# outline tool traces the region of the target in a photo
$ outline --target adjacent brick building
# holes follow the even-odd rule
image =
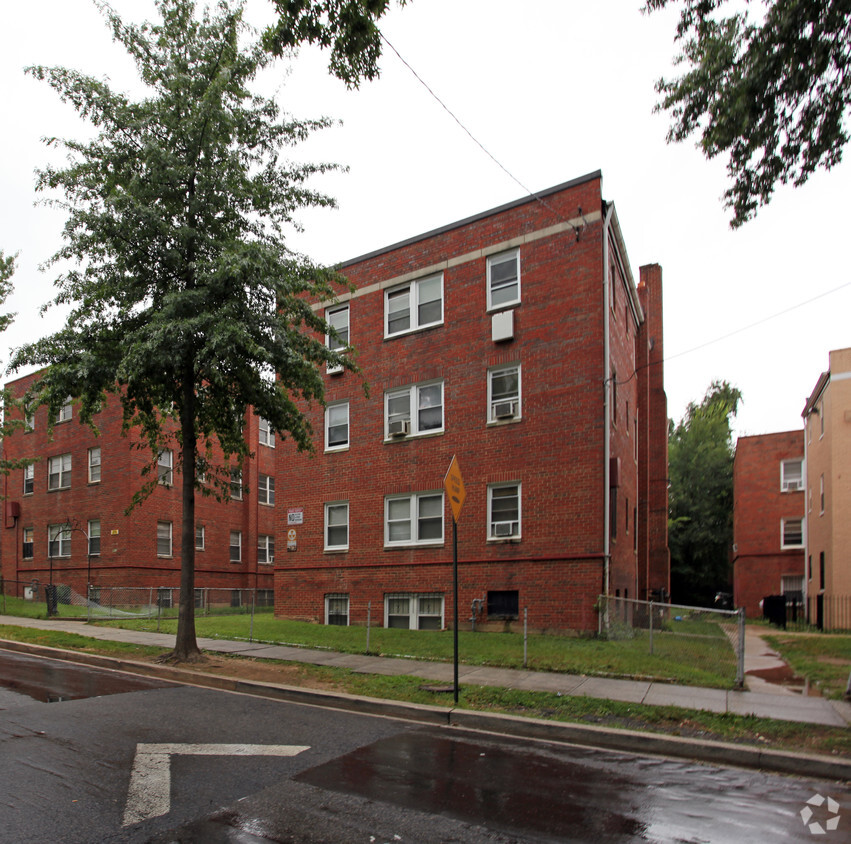
[[[602,592],[637,598],[669,590],[667,535],[667,412],[663,386],[661,269],[644,266],[636,286],[613,205],[602,199],[600,173],[595,173],[360,257],[341,266],[355,289],[338,302],[317,305],[354,346],[370,392],[349,371],[327,374],[327,411],[310,411],[318,438],[316,456],[288,454],[283,496],[296,524],[281,523],[281,532],[291,530],[288,553],[279,553],[275,569],[275,610],[281,616],[331,623],[371,623],[414,628],[446,628],[452,621],[452,521],[443,479],[455,455],[468,493],[458,526],[460,620],[502,625],[527,613],[531,628],[596,630],[595,599]]]
[[[345,371],[326,372],[326,407],[305,408],[316,431],[316,454],[298,454],[288,441],[273,446],[261,420],[249,413],[245,432],[255,454],[243,471],[243,499],[224,503],[198,496],[197,586],[273,588],[277,615],[326,623],[440,629],[452,625],[452,517],[443,481],[453,455],[458,459],[467,492],[458,527],[460,622],[503,626],[527,614],[531,629],[597,630],[596,599],[601,592],[639,599],[668,592],[667,505],[667,411],[663,383],[662,276],[658,265],[643,267],[636,285],[613,204],[603,200],[599,171],[537,194],[363,256],[342,266],[354,289],[335,303],[315,303],[338,332],[334,344],[352,344],[364,377]],[[72,419],[58,423],[50,440],[42,407],[31,432],[14,434],[6,443],[7,457],[40,457],[33,469],[8,476],[1,562],[6,579],[44,581],[61,570],[63,582],[120,583],[156,587],[179,583],[180,488],[163,484],[129,516],[125,514],[146,459],[120,431],[120,408],[111,406],[101,414],[99,439]],[[9,385],[20,395],[32,375]]]
[[[804,489],[804,435],[801,430],[755,436],[740,437],[737,442],[734,467],[733,559],[734,601],[736,607],[744,607],[748,617],[762,617],[760,602],[766,596],[784,594],[802,601],[805,575],[804,528],[805,494]]]
[[[820,627],[851,629],[851,347],[829,352],[829,369],[820,376],[803,410],[806,438],[806,540],[808,605],[810,622]]]

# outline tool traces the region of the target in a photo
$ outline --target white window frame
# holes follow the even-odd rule
[[[66,558],[71,556],[71,526],[68,524],[52,524],[48,526],[48,558],[54,559],[59,558]],[[53,553],[54,544],[58,553]]]
[[[435,326],[442,325],[444,321],[444,285],[443,272],[438,272],[385,290],[384,304],[385,312],[384,318],[385,338],[395,337]],[[427,300],[440,302],[440,315],[438,319],[429,321],[420,321],[421,292],[426,286],[435,281],[439,284],[440,295],[438,300]],[[391,331],[390,321],[391,311],[390,302],[402,295],[405,290],[408,295],[408,309],[409,323],[408,327]]]
[[[491,311],[504,309],[520,304],[521,300],[520,254],[518,248],[488,256],[487,261],[487,310]],[[501,285],[506,288],[516,284],[516,296],[494,304],[493,290],[492,269],[495,265],[506,264],[513,260],[516,272],[515,279],[510,285]]]
[[[781,520],[781,549],[799,549],[805,547],[804,534],[804,520],[801,518],[785,518]],[[797,543],[787,543],[786,538],[786,526],[797,522],[799,527],[801,540]]]
[[[395,629],[428,630],[443,630],[445,622],[445,595],[438,593],[392,593],[385,595],[384,606],[384,628],[390,627],[391,611],[390,613],[391,601],[408,601],[408,628],[394,626]],[[435,618],[439,620],[437,626],[424,627],[420,625],[423,618]],[[440,613],[431,612],[425,603],[426,602],[440,601]],[[392,613],[392,617],[404,617],[404,613],[398,611],[400,607],[394,607],[397,611]]]
[[[326,308],[325,313],[325,322],[336,331],[339,337],[335,338],[330,333],[326,333],[325,340],[326,347],[330,350],[342,353],[350,346],[350,303]],[[331,374],[342,373],[343,365],[335,365],[328,363],[326,373]]]
[[[88,520],[88,530],[87,534],[88,546],[88,556],[99,556],[101,552],[101,522],[98,518],[94,520]]]
[[[58,424],[71,420],[73,415],[72,399],[69,397],[58,411],[55,419],[55,423]]]
[[[173,555],[173,523],[169,521],[158,521],[157,526],[156,545],[157,557],[162,558],[171,558]],[[161,542],[167,542],[167,553],[164,549],[164,546],[161,546]]]
[[[521,364],[517,364],[503,365],[493,367],[488,370],[487,387],[488,409],[488,423],[503,424],[522,419],[522,373]],[[517,390],[515,396],[494,396],[494,379],[507,374],[516,371],[517,379]],[[510,417],[498,418],[495,412],[496,406],[507,402],[513,402],[516,406],[514,415]]]
[[[487,497],[487,512],[488,516],[487,529],[487,537],[488,541],[515,540],[522,538],[522,486],[520,482],[488,484]],[[515,490],[517,502],[517,519],[501,520],[494,518],[494,492],[502,490]],[[501,526],[508,526],[510,533],[500,533]]]
[[[205,544],[206,536],[205,525],[196,523],[195,528],[195,549],[199,551],[205,551]]]
[[[262,417],[258,417],[258,436],[259,444],[264,445],[271,448],[275,448],[275,434],[269,422]]]
[[[232,563],[242,563],[242,532],[231,530],[229,538],[229,561]]]
[[[274,476],[258,473],[258,503],[267,506],[274,506],[275,502],[275,480]]]
[[[385,428],[384,434],[386,441],[392,441],[398,437],[390,433],[390,421],[408,421],[408,433],[401,437],[426,436],[445,433],[445,396],[444,381],[440,379],[411,385],[401,388],[395,388],[385,392],[384,424]],[[422,411],[430,410],[439,405],[424,408],[420,407],[422,396],[429,390],[439,387],[440,426],[432,428],[422,428],[420,415]],[[394,412],[392,416],[397,418],[391,419],[390,405],[392,401],[406,396],[408,400],[408,406],[407,413]]]
[[[88,450],[88,483],[92,484],[101,482],[102,452],[101,447],[93,447]]]
[[[333,402],[327,406],[325,412],[325,451],[337,451],[349,449],[350,439],[350,422],[349,401]],[[345,427],[345,442],[331,444],[330,440],[330,433],[332,428],[339,429]],[[341,417],[343,410],[345,415],[345,420],[343,423],[340,418],[332,419],[334,416]]]
[[[324,503],[324,551],[347,551],[349,547],[350,526],[349,521],[349,504],[348,499]],[[338,534],[343,527],[345,528],[345,542],[331,541],[331,532],[333,528]],[[340,517],[344,517],[344,521],[339,521]],[[338,520],[332,522],[332,518]]]
[[[329,626],[331,614],[332,602],[340,602],[340,607],[344,601],[345,609],[345,613],[341,612],[336,612],[332,614],[341,617],[345,617],[345,625],[338,626],[349,626],[350,622],[350,595],[343,593],[334,593],[325,595],[324,602],[324,623]]]
[[[258,534],[258,554],[257,558],[258,564],[270,565],[274,563],[275,553],[275,539],[274,535],[268,534]]]
[[[791,459],[781,461],[781,492],[800,491],[804,489],[803,466],[803,458]],[[788,471],[794,466],[797,466],[797,473]],[[791,479],[787,476],[790,474],[794,475]]]
[[[157,458],[157,480],[158,484],[169,487],[173,486],[173,452],[169,449],[161,449]]]
[[[34,536],[35,534],[34,527],[26,527],[22,529],[22,559],[34,559]],[[27,554],[27,545],[30,545],[29,554]]]
[[[23,467],[23,495],[32,495],[34,492],[35,470],[35,465],[31,463]]]
[[[438,546],[444,544],[445,528],[445,504],[443,491],[432,491],[385,496],[384,532],[385,536],[385,547]],[[430,522],[436,519],[435,515],[422,517],[420,508],[426,499],[440,499],[440,537],[422,538],[424,521]],[[405,522],[409,525],[407,537],[391,539],[392,526],[397,525],[401,527]],[[407,518],[403,517],[401,509],[393,507],[395,503],[408,501]]]
[[[48,490],[58,490],[70,488],[71,484],[72,458],[71,452],[65,454],[53,456],[48,459]]]
[[[230,498],[234,500],[242,500],[243,496],[242,475],[242,470],[237,467],[231,467],[230,473],[231,477],[230,482]]]

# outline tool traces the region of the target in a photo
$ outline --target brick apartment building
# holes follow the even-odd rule
[[[468,493],[458,526],[459,606],[466,626],[475,607],[476,624],[506,624],[527,612],[531,629],[597,630],[595,600],[600,593],[640,598],[669,589],[667,534],[667,412],[663,381],[662,280],[659,265],[643,266],[636,285],[614,207],[602,198],[601,174],[597,172],[359,258],[341,267],[355,289],[335,303],[315,303],[355,351],[364,379],[346,371],[326,372],[326,407],[306,408],[316,432],[315,455],[299,454],[250,413],[245,431],[255,454],[243,469],[242,497],[228,503],[197,497],[197,587],[273,588],[276,615],[332,623],[442,629],[452,622],[452,516],[444,490],[444,475],[456,455]],[[33,431],[16,433],[5,442],[6,457],[39,457],[39,463],[8,476],[1,562],[6,579],[55,581],[177,586],[180,566],[180,490],[165,482],[129,516],[124,515],[147,457],[120,434],[120,408],[111,405],[98,418],[99,438],[71,418],[58,422],[49,441],[44,407],[36,414]],[[164,482],[171,478],[167,454],[158,469]],[[8,385],[20,395],[34,375]]]
[[[670,588],[667,537],[667,410],[663,385],[661,268],[644,266],[636,285],[613,204],[603,201],[599,171],[355,259],[341,267],[356,290],[332,304],[316,304],[354,346],[370,390],[366,397],[360,379],[345,371],[327,374],[327,409],[310,411],[318,436],[316,456],[289,453],[282,483],[291,521],[287,553],[279,553],[275,567],[275,612],[281,616],[331,623],[373,624],[420,629],[446,628],[452,620],[452,517],[444,491],[444,476],[455,455],[468,492],[458,526],[460,621],[502,625],[527,613],[532,629],[597,630],[595,599],[602,592],[641,599]]]
[[[804,487],[804,431],[788,431],[757,436],[740,437],[737,442],[734,465],[733,556],[734,601],[736,607],[744,607],[748,617],[763,617],[760,602],[765,596],[782,594],[803,599],[805,566],[804,535],[805,496]]]
[[[27,422],[26,431],[17,431],[3,442],[7,459],[38,458],[36,462],[3,478],[4,528],[0,535],[3,579],[21,585],[31,582],[65,584],[86,595],[86,585],[143,587],[166,590],[160,602],[174,599],[169,590],[179,586],[181,507],[181,485],[175,482],[176,452],[167,448],[159,455],[156,468],[158,482],[149,498],[127,515],[126,511],[144,479],[141,472],[152,457],[137,435],[123,436],[121,404],[113,399],[96,419],[99,437],[75,419],[76,406],[70,401],[55,420],[52,433],[48,431],[47,409],[41,406]],[[233,499],[226,505],[199,494],[196,504],[196,580],[198,588],[259,589],[258,600],[272,602],[272,567],[275,551],[276,522],[275,493],[279,471],[274,437],[262,420],[250,413],[246,421],[246,435],[256,446],[254,456],[232,480]],[[35,373],[7,384],[13,395],[20,397],[37,377]]]
[[[806,540],[808,610],[810,622],[821,628],[851,629],[851,347],[829,352],[829,368],[819,378],[803,409],[806,443]]]

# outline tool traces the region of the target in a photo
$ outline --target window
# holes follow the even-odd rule
[[[488,539],[494,539],[519,538],[521,533],[521,489],[518,483],[492,485],[488,487]]]
[[[256,607],[274,607],[274,590],[270,589],[258,589],[256,592]]]
[[[24,425],[25,427],[25,432],[32,432],[35,428],[35,410],[26,410],[25,413]]]
[[[160,557],[172,557],[172,522],[157,522],[157,555]]]
[[[349,304],[328,309],[325,313],[326,322],[336,333],[336,337],[326,333],[326,345],[331,351],[342,352],[348,347],[350,342],[349,335]],[[339,373],[343,371],[343,366],[329,364],[327,370],[329,374]]]
[[[49,474],[48,483],[48,489],[53,490],[69,488],[71,484],[71,467],[72,463],[71,454],[66,454],[49,458],[48,465]]]
[[[259,474],[258,479],[258,497],[259,503],[267,505],[275,505],[275,479],[271,476]]]
[[[173,608],[173,590],[169,588],[162,588],[158,588],[157,603],[160,608]]]
[[[32,559],[34,552],[34,527],[23,528],[22,535],[22,555],[23,559]]]
[[[69,557],[71,554],[71,530],[70,525],[63,525],[55,524],[48,526],[48,555],[50,558],[63,557]]]
[[[101,479],[101,447],[95,447],[88,450],[88,483],[99,483]]]
[[[487,306],[489,310],[520,303],[520,289],[519,250],[512,251],[489,257],[487,264]]]
[[[325,550],[348,550],[349,503],[346,501],[327,503],[325,507]]]
[[[825,574],[826,570],[825,561],[825,552],[821,551],[819,554],[819,588],[823,590],[825,586]]]
[[[385,300],[385,331],[387,337],[443,323],[443,277],[442,272],[386,291]]]
[[[275,539],[273,535],[261,535],[258,536],[258,554],[257,559],[258,563],[270,564],[274,562],[275,554]]]
[[[67,421],[72,418],[72,402],[70,396],[58,411],[55,421],[59,423]]]
[[[34,464],[30,464],[24,467],[23,472],[24,483],[23,486],[23,494],[26,495],[32,494],[34,490]]]
[[[781,490],[784,492],[803,490],[802,460],[797,459],[795,460],[786,460],[781,462]]]
[[[230,531],[229,550],[229,556],[230,562],[241,562],[241,551],[242,537],[240,531]]]
[[[88,556],[95,556],[100,555],[101,551],[101,525],[100,520],[88,520]]]
[[[345,594],[330,594],[325,596],[325,622],[327,625],[348,626],[349,622],[349,596]]]
[[[345,449],[349,444],[349,402],[343,402],[327,406],[325,414],[325,426],[326,450]]]
[[[230,497],[233,499],[238,500],[242,500],[242,471],[238,468],[231,468]]]
[[[443,516],[444,510],[443,497],[442,493],[421,493],[403,496],[390,496],[385,499],[385,545],[438,544],[443,542]]]
[[[171,486],[173,482],[173,451],[166,449],[159,452],[157,463],[158,479],[159,484],[167,486]]]
[[[782,529],[782,539],[781,548],[797,548],[803,546],[803,534],[802,519],[783,519],[781,527]]]
[[[820,514],[824,514],[825,508],[825,483],[824,474],[820,475],[820,480],[819,484],[820,488]]]
[[[275,446],[275,435],[268,421],[261,417],[258,418],[259,443],[274,448]]]
[[[488,619],[517,619],[519,616],[519,594],[518,590],[487,591],[487,615]]]
[[[495,368],[488,372],[488,422],[501,422],[521,417],[521,402],[520,397],[521,373],[519,365]]]
[[[196,524],[195,529],[195,546],[196,550],[205,550],[205,525]]]
[[[439,630],[443,629],[443,611],[444,599],[442,595],[387,595],[385,599],[385,627],[400,629]]]
[[[783,575],[781,578],[781,593],[789,600],[794,600],[800,603],[803,599],[804,576],[799,575]]]
[[[443,413],[443,381],[419,385],[413,385],[400,390],[389,391],[385,395],[385,438],[441,432],[444,426]]]

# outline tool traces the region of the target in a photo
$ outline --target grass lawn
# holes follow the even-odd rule
[[[807,678],[811,685],[817,686],[824,697],[837,699],[843,697],[851,672],[851,635],[811,633],[792,633],[778,632],[762,638],[787,661],[797,675]]]
[[[47,608],[44,600],[32,601],[5,595],[0,595],[0,614],[32,618],[47,618]],[[88,613],[87,608],[83,606],[69,604],[57,603],[57,610],[58,618],[86,618]]]
[[[633,638],[615,641],[586,637],[529,634],[527,645],[527,668],[534,670],[602,676],[639,678],[716,688],[731,688],[735,682],[736,658],[725,636],[681,636],[660,632],[654,634],[654,653],[650,655],[648,635],[640,632]],[[453,631],[415,631],[372,627],[367,634],[366,627],[321,625],[276,618],[268,614],[254,616],[252,635],[254,641],[298,646],[361,654],[367,652],[374,655],[450,662],[453,658]],[[524,667],[524,643],[522,633],[459,631],[459,658],[464,664],[517,668]],[[247,616],[218,616],[196,618],[196,632],[199,637],[245,640],[249,638],[251,619]],[[107,622],[125,628],[176,633],[177,621],[172,619],[144,619]]]
[[[584,723],[710,740],[719,740],[768,747],[833,754],[851,754],[851,730],[670,707],[659,707],[582,697],[487,687],[463,686],[459,704],[462,708],[578,723]],[[380,698],[443,706],[452,702],[447,696],[427,690],[422,678],[408,676],[394,677],[360,674],[341,669],[230,656],[220,659],[212,671],[240,676],[240,669],[265,670],[272,681]],[[0,626],[0,638],[29,642],[66,649],[150,661],[165,653],[167,649],[100,641],[81,635],[41,629]],[[193,665],[192,670],[204,669]]]

